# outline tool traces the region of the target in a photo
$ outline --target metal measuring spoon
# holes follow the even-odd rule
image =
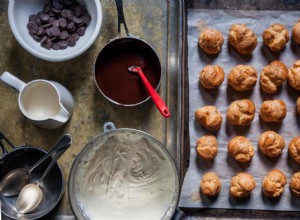
[[[127,69],[131,72],[137,73],[140,77],[148,92],[161,114],[166,118],[170,117],[170,113],[168,108],[162,99],[152,86],[146,77],[142,70],[140,66],[134,65],[130,67]]]
[[[65,135],[60,139],[56,145],[58,149],[57,149],[55,154],[51,162],[47,168],[44,172],[42,176],[36,183],[32,183],[28,184],[23,188],[19,194],[16,205],[16,208],[19,212],[23,214],[28,213],[34,210],[39,205],[43,198],[43,192],[40,187],[40,185],[51,169],[55,164],[56,162],[69,147],[71,145],[72,141],[72,140],[71,136],[67,134],[68,135]]]
[[[68,135],[64,135],[50,151],[46,154],[29,169],[21,168],[14,169],[9,172],[4,176],[0,185],[0,190],[2,195],[5,196],[13,196],[18,195],[22,188],[30,182],[31,178],[31,172],[42,163],[56,152],[62,149],[71,141],[71,137]]]

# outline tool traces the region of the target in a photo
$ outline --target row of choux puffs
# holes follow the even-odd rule
[[[243,99],[241,100],[237,100],[231,103],[228,108],[226,114],[228,122],[232,125],[236,125],[243,126],[249,125],[253,121],[255,114],[255,105],[251,100],[247,99]],[[215,106],[205,106],[200,108],[195,111],[195,120],[201,125],[207,129],[212,131],[219,130],[222,124],[223,120],[222,115]],[[260,117],[263,121],[267,122],[271,122],[278,123],[284,120],[287,111],[286,106],[284,101],[280,100],[267,100],[262,103],[260,110]],[[297,101],[297,111],[300,110],[300,96]]]
[[[265,155],[269,157],[274,158],[280,156],[285,146],[285,141],[283,137],[277,133],[273,131],[266,131],[260,135],[258,142],[258,146],[261,152]],[[254,148],[249,139],[243,136],[237,136],[229,141],[227,145],[229,154],[237,161],[242,162],[249,162],[254,155]],[[213,135],[205,135],[196,140],[196,147],[197,153],[200,157],[208,160],[212,160],[217,156],[218,152],[218,145],[216,137]],[[300,136],[298,136],[293,138],[289,144],[288,149],[289,154],[295,162],[300,164]]]
[[[281,171],[277,169],[270,171],[263,179],[262,185],[263,193],[266,197],[273,198],[279,197],[284,191],[284,187],[287,182],[286,175]],[[244,172],[242,172],[233,177],[230,182],[230,186],[229,191],[231,196],[235,198],[244,198],[249,196],[251,192],[255,189],[256,185],[255,180],[251,174]],[[212,172],[209,172],[204,174],[200,183],[200,188],[204,195],[211,197],[217,196],[221,190],[222,184],[218,177],[216,173]],[[296,172],[292,177],[289,184],[292,194],[296,196],[300,196],[300,172]]]
[[[229,43],[234,47],[237,52],[244,55],[247,54],[251,54],[257,46],[257,37],[255,33],[245,24],[235,24],[230,27],[228,38]],[[284,24],[276,23],[264,30],[262,35],[263,43],[273,51],[280,51],[284,49],[289,40],[289,33]],[[221,32],[218,30],[210,28],[204,28],[200,33],[198,39],[198,44],[201,49],[208,54],[215,54],[219,53],[221,49],[224,42],[224,38]],[[291,35],[297,44],[300,44],[300,19],[293,27]]]
[[[282,84],[287,80],[294,89],[300,90],[300,60],[297,60],[289,70],[282,62],[278,61],[274,61],[268,65],[264,67],[260,75],[260,85],[262,90],[266,93],[270,94],[275,93]],[[250,65],[237,65],[231,69],[228,75],[228,83],[234,90],[239,91],[245,91],[250,90],[254,88],[256,84],[258,76],[257,71]],[[212,89],[216,88],[222,84],[224,80],[225,76],[224,71],[222,67],[218,65],[208,65],[203,68],[199,74],[199,81],[202,86],[207,89]]]

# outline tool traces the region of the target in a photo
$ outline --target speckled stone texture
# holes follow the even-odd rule
[[[117,14],[114,0],[100,0],[103,12],[103,21],[99,36],[94,44],[82,55],[69,61],[55,63],[41,60],[30,54],[21,47],[14,37],[9,27],[7,11],[8,7],[8,0],[0,0],[0,74],[5,71],[9,71],[22,80],[26,82],[36,79],[46,79],[56,81],[67,87],[73,95],[76,103],[72,118],[67,124],[60,128],[52,130],[41,129],[30,122],[22,115],[18,107],[18,93],[0,81],[0,129],[12,143],[18,146],[24,143],[37,147],[49,150],[64,133],[69,133],[73,138],[73,144],[59,161],[67,181],[70,169],[75,158],[88,141],[98,134],[103,133],[103,124],[111,120],[117,128],[126,127],[142,130],[154,136],[164,144],[166,144],[165,130],[167,125],[165,120],[160,114],[151,100],[139,106],[128,108],[116,106],[105,99],[100,93],[95,85],[93,73],[94,69],[94,63],[99,52],[109,40],[117,36]],[[166,38],[167,34],[167,1],[157,2],[153,0],[125,0],[123,4],[127,25],[131,34],[138,36],[150,43],[159,54],[162,65],[162,84],[160,90],[162,97],[166,98],[166,60],[167,54],[166,50],[167,44]],[[61,203],[50,216],[57,216],[72,215],[68,199],[68,189],[66,183],[66,191]],[[125,35],[123,30],[121,35]]]

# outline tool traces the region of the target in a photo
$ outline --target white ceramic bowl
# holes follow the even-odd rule
[[[28,19],[31,14],[35,14],[40,11],[42,11],[43,7],[50,0],[9,0],[8,13],[9,23],[12,31],[15,37],[22,47],[30,53],[35,56],[44,60],[57,62],[60,61],[70,60],[71,59],[78,56],[87,50],[93,43],[97,37],[99,33],[102,21],[102,11],[101,6],[99,0],[76,0],[84,5],[91,16],[91,20],[89,24],[86,29],[85,34],[79,38],[74,47],[69,47],[65,49],[61,50],[49,50],[41,46],[39,42],[35,41],[30,35],[27,28]]]

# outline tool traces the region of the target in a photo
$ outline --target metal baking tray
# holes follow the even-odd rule
[[[299,219],[299,212],[276,212],[256,210],[235,210],[236,207],[232,207],[228,209],[217,208],[209,208],[209,204],[206,208],[195,207],[197,206],[192,207],[191,202],[184,203],[183,199],[179,206],[185,211],[186,215],[185,219],[198,219],[199,217],[205,219],[224,219],[230,218],[245,219],[249,218],[254,219],[280,219],[284,218],[293,219]],[[271,1],[247,1],[242,2],[238,1],[197,1],[193,0],[191,1],[185,1],[187,11],[186,14],[191,10],[197,9],[209,9],[213,15],[210,17],[214,17],[215,14],[213,10],[220,9],[225,11],[229,8],[232,12],[232,15],[238,16],[244,13],[247,14],[249,9],[256,10],[262,9],[265,10],[278,10],[278,15],[282,11],[286,11],[299,10],[299,2],[291,1],[287,1],[276,4],[272,4]],[[192,156],[195,156],[194,147],[195,143],[191,137],[190,147],[188,147],[191,151]],[[190,183],[190,188],[192,184],[195,188],[195,193],[199,187],[200,181],[196,181],[196,183]],[[190,112],[189,123],[193,123],[194,119]],[[191,72],[191,68],[189,66],[189,78],[191,74],[196,74]],[[201,56],[201,52],[199,52],[199,57],[204,58],[206,56]],[[287,186],[285,193],[290,193]],[[194,160],[191,156],[191,163],[194,163]],[[206,205],[213,201],[206,201]],[[205,100],[204,94],[200,96]],[[257,13],[263,13],[263,11],[257,11]],[[286,146],[290,139],[290,137],[286,142]],[[186,189],[183,188],[182,195]],[[207,99],[212,100],[213,96]],[[206,23],[204,17],[203,24]],[[262,38],[259,34],[257,38]],[[194,53],[188,49],[189,53]],[[297,169],[294,165],[292,169]],[[193,199],[197,200],[196,195]],[[204,63],[209,60],[205,59]],[[191,125],[190,129],[195,126]],[[189,169],[194,166],[190,165]],[[228,35],[227,31],[224,35]],[[223,44],[227,44],[226,40]],[[285,154],[282,158],[286,158]],[[256,139],[252,142],[255,143]],[[190,57],[186,58],[190,60]],[[193,130],[192,133],[196,133]],[[197,170],[193,171],[197,173]],[[188,133],[192,136],[193,134]],[[190,87],[189,89],[194,89]],[[201,10],[198,11],[201,13]]]
[[[48,79],[60,82],[70,90],[74,97],[76,103],[75,110],[71,119],[65,126],[54,130],[47,130],[39,128],[33,125],[21,115],[17,103],[17,92],[0,82],[0,129],[14,144],[19,145],[25,143],[48,150],[53,146],[55,141],[64,133],[70,133],[73,138],[73,144],[59,161],[63,171],[64,177],[67,182],[70,169],[75,158],[89,140],[98,134],[103,132],[103,124],[107,121],[113,121],[118,128],[134,128],[147,132],[162,142],[170,152],[176,162],[182,181],[184,164],[182,157],[183,134],[185,85],[183,61],[183,44],[184,40],[183,27],[183,2],[179,0],[173,1],[164,0],[160,1],[154,0],[123,0],[124,12],[128,28],[131,34],[139,37],[150,43],[158,53],[162,64],[162,77],[160,93],[170,109],[171,117],[167,120],[162,117],[151,100],[140,106],[128,108],[120,107],[108,102],[99,92],[95,85],[93,77],[94,63],[99,52],[109,40],[117,36],[117,14],[115,1],[100,0],[103,12],[103,21],[99,36],[91,48],[82,55],[72,60],[58,63],[47,62],[34,57],[28,53],[17,43],[12,34],[8,23],[7,14],[8,1],[1,1],[0,6],[0,46],[0,72],[9,71],[26,82],[36,79]],[[66,182],[66,193],[57,208],[44,218],[49,219],[74,219],[68,199],[67,183]]]

